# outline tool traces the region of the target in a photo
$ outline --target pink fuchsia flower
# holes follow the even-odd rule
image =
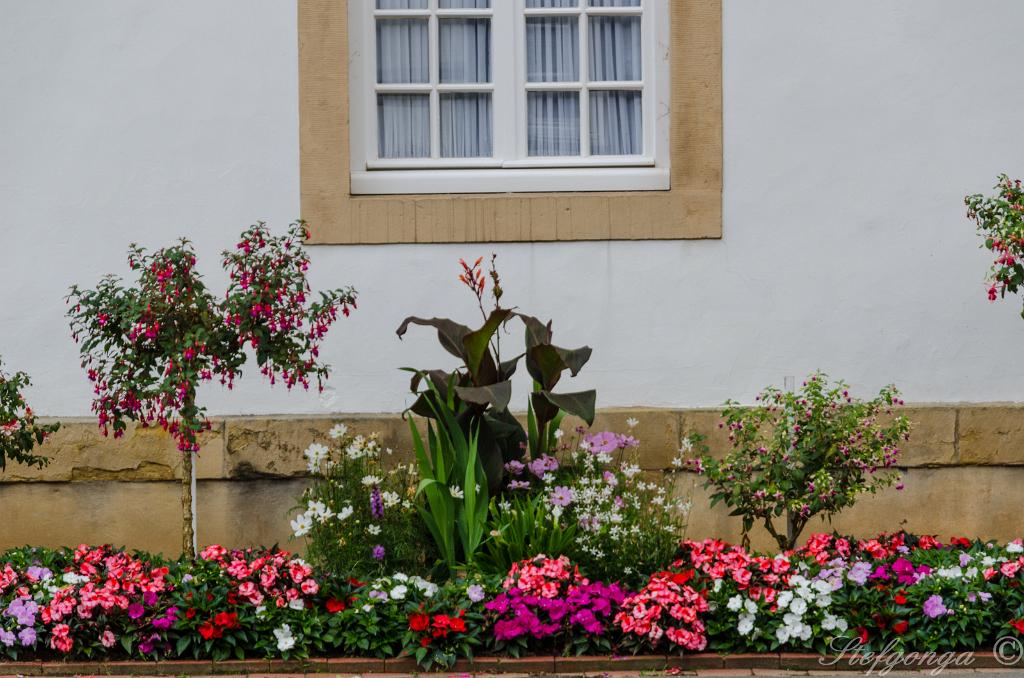
[[[941,596],[936,594],[929,597],[923,605],[923,613],[930,618],[935,618],[947,614],[952,614],[952,611],[947,609]]]
[[[549,498],[552,505],[564,507],[572,503],[574,498],[572,490],[570,488],[563,486],[557,486],[551,493]]]

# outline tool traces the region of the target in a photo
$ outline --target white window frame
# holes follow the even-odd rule
[[[577,8],[525,8],[525,0],[491,0],[491,9],[438,9],[438,0],[429,0],[427,10],[375,10],[376,0],[349,1],[350,191],[353,195],[664,190],[669,190],[669,131],[670,89],[668,0],[642,0],[641,30],[642,80],[638,82],[587,82],[589,16],[635,14],[637,8],[589,7],[588,0],[580,0]],[[527,83],[525,56],[526,16],[579,15],[580,82]],[[642,85],[643,156],[594,156],[589,154],[589,89],[634,89]],[[377,154],[377,92],[409,92],[431,94],[431,159],[380,159]],[[577,90],[580,92],[580,156],[527,157],[526,100],[528,90]],[[429,84],[376,84],[376,17],[429,18]],[[438,19],[448,17],[491,18],[491,84],[451,84],[439,83]],[[492,93],[492,158],[437,158],[440,147],[439,93],[480,91]],[[504,28],[512,22],[516,30]]]

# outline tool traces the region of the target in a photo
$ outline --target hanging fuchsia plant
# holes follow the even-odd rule
[[[344,288],[321,292],[315,302],[306,276],[310,261],[301,243],[306,236],[305,223],[293,223],[285,236],[273,236],[261,221],[244,232],[234,251],[224,251],[222,264],[231,279],[225,296],[219,298],[208,290],[196,268],[196,254],[188,240],[151,253],[133,244],[129,250],[129,266],[139,275],[135,286],[124,286],[119,278],[108,274],[92,291],[73,286],[68,297],[71,332],[80,346],[82,364],[94,386],[93,407],[104,435],[122,436],[130,420],[144,426],[159,425],[173,436],[184,455],[183,486],[183,551],[194,557],[191,486],[192,454],[199,451],[199,434],[211,427],[205,409],[196,402],[197,387],[203,382],[216,380],[230,389],[247,360],[247,347],[252,349],[261,372],[273,383],[281,379],[289,389],[297,384],[307,389],[314,379],[321,390],[330,367],[319,360],[320,344],[339,313],[347,316],[356,303],[355,289]]]

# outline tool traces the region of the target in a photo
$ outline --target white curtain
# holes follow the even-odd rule
[[[440,96],[441,134],[441,156],[447,158],[491,157],[492,153],[492,111],[490,94],[474,93],[447,93]]]
[[[430,157],[430,113],[429,94],[379,94],[378,99],[378,152],[380,158],[419,158]]]
[[[531,82],[574,82],[579,80],[579,60],[578,17],[528,17],[526,23],[527,79]],[[527,94],[527,146],[529,156],[549,156],[580,155],[579,107],[579,93],[572,91],[534,91]],[[528,5],[545,7],[572,6],[567,0],[529,0]]]
[[[442,19],[439,24],[439,36],[440,80],[444,83],[484,83],[490,81],[490,19]]]
[[[428,0],[377,0],[376,5],[377,9],[426,9],[428,6]]]
[[[528,92],[527,100],[528,154],[532,156],[565,156],[580,155],[579,105],[579,94],[575,92],[549,91]]]
[[[485,9],[490,7],[490,0],[440,0],[439,4],[439,8],[444,9]]]
[[[589,72],[591,81],[637,81],[642,79],[641,22],[639,17],[620,17],[598,16],[590,17],[589,34]],[[590,91],[590,122],[591,154],[596,155],[637,155],[643,152],[642,133],[641,92],[637,90],[611,90],[607,91]],[[625,0],[590,0],[592,5],[603,2],[603,6],[608,6]]]

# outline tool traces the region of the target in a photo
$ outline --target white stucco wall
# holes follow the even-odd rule
[[[1024,4],[1016,0],[830,0],[724,0],[725,161],[724,238],[719,241],[344,247],[315,247],[312,279],[317,286],[352,283],[362,292],[359,312],[333,330],[325,354],[338,370],[327,397],[287,393],[252,374],[232,394],[211,387],[208,402],[214,414],[397,410],[405,404],[406,377],[396,367],[449,365],[427,330],[399,342],[392,332],[406,313],[474,318],[471,300],[455,283],[456,259],[498,251],[509,300],[536,314],[555,317],[556,336],[566,345],[589,343],[596,350],[578,385],[598,387],[600,405],[698,406],[751,398],[760,386],[820,367],[864,390],[895,380],[910,401],[1024,401],[1018,358],[1024,330],[1016,300],[990,306],[982,282],[988,261],[963,213],[962,195],[990,188],[1000,170],[1024,175],[1024,137],[1019,133],[1024,94],[1011,73],[1024,59]],[[31,371],[35,384],[30,395],[39,412],[64,416],[88,414],[90,394],[63,316],[65,291],[72,282],[91,285],[106,271],[125,273],[125,248],[132,239],[152,248],[184,235],[195,241],[213,287],[223,286],[218,253],[257,218],[281,227],[299,214],[296,15],[294,2],[283,0],[89,0],[0,0],[0,353],[9,367]]]

